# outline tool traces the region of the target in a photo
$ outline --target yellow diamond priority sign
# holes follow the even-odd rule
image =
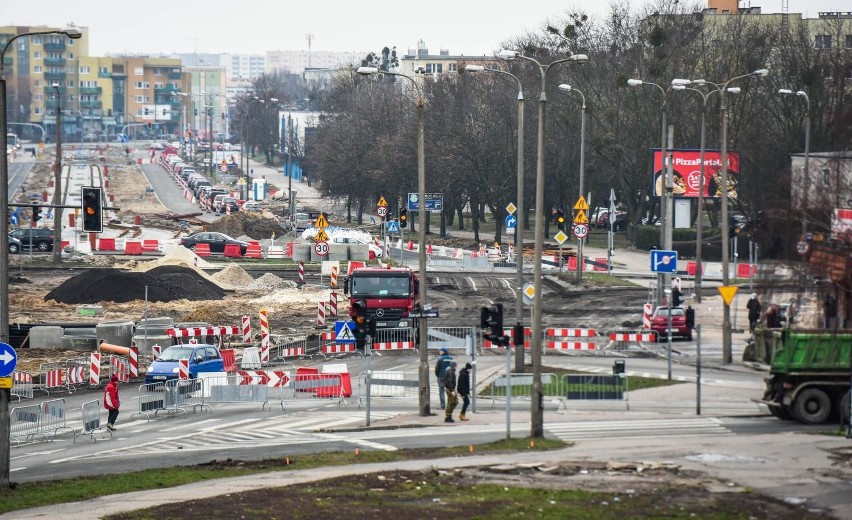
[[[730,305],[730,304],[738,290],[738,286],[720,286],[717,288],[726,305]]]
[[[564,232],[560,230],[554,237],[555,240],[560,244],[564,243],[569,237]]]

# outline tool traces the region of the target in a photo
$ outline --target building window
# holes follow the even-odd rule
[[[134,96],[134,102],[137,103],[143,103],[144,101],[144,96]]]
[[[36,115],[40,115],[42,114],[42,110],[41,107],[35,107],[34,110],[34,114]]]
[[[39,65],[35,65],[33,68],[33,72],[35,73],[39,73],[43,72],[42,68],[43,67]]]
[[[70,52],[66,54],[68,59],[72,59],[73,61],[74,57],[74,54]]]
[[[79,69],[79,73],[82,74],[86,74],[86,75],[91,73],[91,68],[88,66],[80,66]]]
[[[852,49],[852,34],[849,34],[845,36],[845,48],[848,49]]]
[[[448,65],[448,71],[453,72],[457,72],[458,68],[457,69],[458,65],[457,63],[452,63]]]
[[[164,84],[161,82],[155,82],[154,84],[154,88],[157,89],[162,89],[164,88]]]
[[[108,74],[109,72],[109,71],[106,67],[100,66],[98,68],[98,73],[101,74]]]
[[[814,42],[814,49],[831,49],[832,40],[831,35],[816,35]]]
[[[34,101],[43,101],[44,97],[43,94],[34,94],[33,97]]]
[[[72,80],[68,80],[70,81],[67,81],[67,87],[72,88],[74,88],[75,84],[76,83]]]
[[[33,56],[34,59],[40,59],[42,58],[41,53],[40,51],[34,51]]]
[[[442,73],[442,64],[437,64],[431,63],[433,64],[426,64],[425,69],[425,73]]]
[[[157,68],[154,68],[154,75],[157,76],[162,76],[163,74],[163,69],[159,67],[155,67]]]
[[[41,87],[41,80],[34,80],[34,87]]]
[[[139,76],[143,76],[144,74],[144,68],[142,67],[134,67],[134,75]]]

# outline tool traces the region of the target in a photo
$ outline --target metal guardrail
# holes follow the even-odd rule
[[[449,350],[463,350],[466,355],[471,356],[474,350],[478,351],[481,344],[481,335],[480,330],[476,327],[428,327],[427,350],[438,350],[445,347]]]

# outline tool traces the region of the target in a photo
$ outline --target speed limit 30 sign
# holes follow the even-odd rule
[[[322,241],[316,243],[314,247],[315,253],[320,256],[326,256],[329,252],[329,243]]]
[[[576,237],[581,239],[586,237],[589,232],[589,228],[587,224],[574,224],[573,229],[573,233]]]
[[[388,210],[386,206],[378,206],[377,209],[377,215],[383,218],[387,216]]]

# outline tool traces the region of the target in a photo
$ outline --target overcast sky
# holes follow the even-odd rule
[[[403,0],[319,0],[296,2],[292,0],[203,0],[115,3],[102,0],[56,0],[18,1],[6,0],[10,5],[0,13],[0,25],[34,25],[67,26],[70,22],[90,29],[90,53],[95,56],[116,53],[228,52],[261,54],[268,50],[304,50],[308,48],[307,34],[312,35],[312,49],[335,51],[380,51],[385,45],[403,51],[416,47],[418,40],[423,40],[431,53],[446,48],[453,54],[478,55],[491,54],[503,40],[539,29],[545,21],[557,19],[573,8],[598,16],[608,10],[609,0],[532,0],[517,2],[509,0],[433,0],[414,3]],[[789,0],[789,12],[815,17],[822,11],[852,11],[849,0]],[[748,5],[761,7],[764,13],[780,12],[782,0],[753,0]],[[631,0],[637,10],[654,0]]]

